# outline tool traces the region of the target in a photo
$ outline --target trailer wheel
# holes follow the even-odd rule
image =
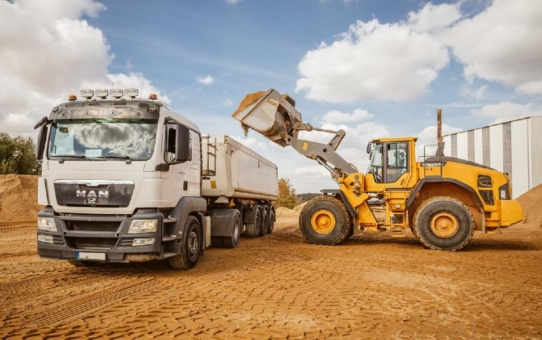
[[[235,214],[235,216],[233,220],[232,235],[231,236],[221,237],[221,243],[223,247],[230,248],[236,248],[238,244],[240,239],[241,227],[241,220],[239,211],[237,210]]]
[[[266,235],[268,231],[268,227],[269,217],[268,209],[266,206],[262,206],[261,208],[262,212],[262,219],[259,236],[264,236]]]
[[[255,205],[253,215],[254,213],[254,218],[252,223],[246,223],[246,227],[247,235],[254,237],[259,235],[260,231],[262,218],[261,211],[260,207]]]
[[[169,263],[172,268],[186,270],[194,267],[198,261],[202,244],[202,234],[199,221],[195,216],[188,216],[185,227],[180,254],[169,258]]]
[[[352,227],[348,213],[344,204],[337,199],[327,196],[319,196],[309,201],[303,208],[300,214],[299,223],[300,229],[306,240],[310,243],[328,245],[335,245],[341,243],[349,237]]]
[[[267,228],[268,228],[267,233],[270,234],[273,232],[275,220],[275,212],[273,208],[271,207],[269,211],[268,225]]]
[[[467,245],[474,233],[474,229],[473,216],[467,207],[460,201],[454,198],[441,196],[429,199],[420,205],[413,218],[413,227],[415,230],[415,234],[424,245],[428,248],[436,250],[455,251],[460,249]]]

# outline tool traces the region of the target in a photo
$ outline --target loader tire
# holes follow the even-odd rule
[[[448,251],[455,251],[460,249],[467,245],[474,233],[474,220],[472,215],[468,208],[460,201],[452,197],[440,196],[429,199],[421,204],[417,210],[413,218],[413,229],[420,242],[430,249]]]
[[[246,226],[246,232],[248,236],[254,237],[259,236],[260,232],[262,219],[261,210],[259,206],[255,206],[254,209],[255,209],[254,214],[255,214],[254,218],[253,223],[247,223]]]
[[[334,245],[339,244],[346,240],[351,233],[352,226],[348,212],[344,204],[337,199],[327,196],[319,196],[309,201],[303,208],[300,214],[299,221],[299,226],[302,234],[309,243],[325,245]]]
[[[188,216],[183,236],[180,254],[174,256],[169,258],[169,264],[174,269],[180,269],[184,270],[193,268],[198,262],[202,244],[202,233],[199,221],[195,216]]]
[[[268,208],[264,206],[261,207],[262,215],[262,219],[259,236],[265,236],[268,232],[268,225],[269,217]]]

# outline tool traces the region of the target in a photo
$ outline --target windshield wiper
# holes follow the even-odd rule
[[[106,155],[102,156],[93,157],[90,159],[119,159],[126,160],[126,164],[130,164],[133,160],[134,159],[129,156],[123,155]]]
[[[70,158],[74,158],[88,160],[90,159],[84,155],[55,155],[51,157],[58,157],[59,163],[64,163],[65,159]]]

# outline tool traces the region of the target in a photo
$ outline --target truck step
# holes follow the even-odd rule
[[[165,235],[167,236],[163,236],[162,241],[163,242],[172,241],[177,239],[176,235]]]
[[[176,255],[175,253],[165,253],[163,254],[164,258],[167,258],[172,257]]]
[[[168,218],[164,218],[164,223],[174,223],[178,220],[176,218],[166,217]]]

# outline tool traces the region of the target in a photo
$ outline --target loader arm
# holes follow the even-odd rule
[[[302,114],[295,109],[295,103],[292,98],[287,95],[280,95],[278,91],[271,89],[266,92],[257,92],[246,96],[232,117],[240,121],[246,133],[250,127],[270,140],[284,147],[290,145],[298,152],[308,158],[315,160],[330,172],[334,180],[338,182],[338,178],[344,178],[359,171],[336,152],[336,150],[346,133],[342,130],[337,131],[315,128],[311,125],[302,123]],[[325,144],[297,138],[299,131],[319,131],[329,133],[334,135],[329,143]]]

